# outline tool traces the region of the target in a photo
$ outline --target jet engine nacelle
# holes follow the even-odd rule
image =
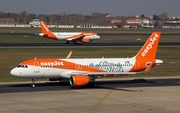
[[[89,39],[85,37],[82,39],[82,42],[87,43],[89,43]]]
[[[70,84],[73,86],[78,86],[76,87],[83,86],[87,85],[89,81],[89,77],[85,75],[81,75],[77,76],[79,75],[73,75],[75,76],[71,76],[69,82],[70,80]]]

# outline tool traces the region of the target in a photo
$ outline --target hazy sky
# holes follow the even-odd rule
[[[43,14],[56,14],[60,13],[73,14],[80,14],[91,15],[92,12],[109,13],[115,15],[115,16],[120,15],[140,15],[144,14],[146,16],[150,16],[155,14],[159,15],[163,12],[167,12],[169,15],[174,16],[180,16],[180,0],[0,0],[0,12],[4,12],[6,11],[8,12],[21,13],[21,11],[27,11],[28,13]]]

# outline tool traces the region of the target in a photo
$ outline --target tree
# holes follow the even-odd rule
[[[141,18],[145,18],[145,15],[143,14],[142,13]]]
[[[163,13],[159,15],[160,20],[163,21],[168,21],[169,19],[169,14],[165,12],[163,12]]]
[[[159,16],[155,15],[153,15],[153,20],[156,20],[154,21],[159,20]]]
[[[28,20],[28,18],[27,11],[22,11],[21,14],[21,20],[20,18],[21,22],[22,22],[26,24],[27,24]]]

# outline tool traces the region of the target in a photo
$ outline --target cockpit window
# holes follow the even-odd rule
[[[16,67],[21,68],[28,68],[28,66],[26,65],[19,65]]]

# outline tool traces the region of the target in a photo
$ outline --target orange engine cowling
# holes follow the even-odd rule
[[[70,80],[70,84],[73,86],[78,86],[76,87],[80,86],[84,86],[88,84],[89,80],[88,76],[84,75],[78,75],[80,76],[76,75],[73,75],[75,76],[71,76],[69,82]]]
[[[89,39],[85,37],[82,39],[82,42],[87,43],[89,43]]]

